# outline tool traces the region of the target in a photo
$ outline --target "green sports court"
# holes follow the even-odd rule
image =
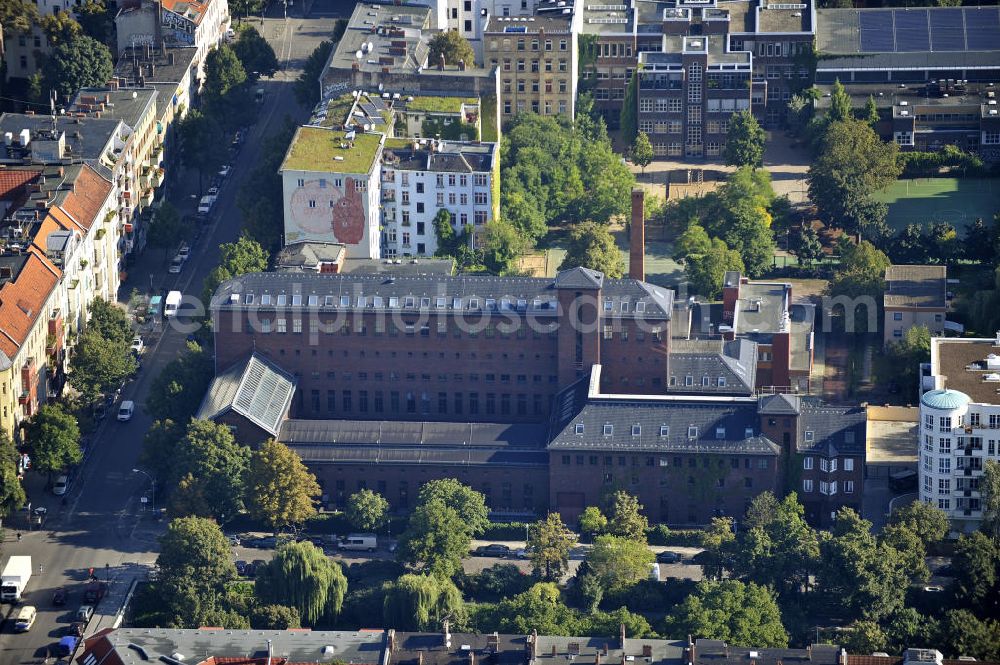
[[[888,223],[893,230],[900,230],[911,224],[926,224],[941,221],[950,223],[960,230],[980,218],[987,220],[1000,210],[1000,180],[995,179],[957,178],[919,178],[900,180],[875,196],[877,200],[886,202],[889,206]]]

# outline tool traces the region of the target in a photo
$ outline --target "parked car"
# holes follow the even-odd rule
[[[63,474],[63,475],[58,476],[53,486],[53,494],[57,496],[62,496],[66,494],[68,490],[69,480],[67,475]]]
[[[660,563],[666,563],[671,564],[680,562],[681,558],[679,554],[675,552],[669,551],[662,551],[656,555],[656,561]]]
[[[66,604],[67,600],[68,594],[67,590],[63,587],[56,589],[53,595],[52,600],[52,604],[55,606],[62,606]]]
[[[132,341],[130,347],[131,352],[137,357],[143,352],[144,348],[144,343],[141,336],[135,336]]]
[[[248,566],[248,562],[244,560],[238,560],[235,562],[235,566],[237,573],[241,576],[246,575],[247,568]]]
[[[61,638],[56,647],[56,654],[60,657],[69,657],[76,649],[80,636],[68,635]]]
[[[208,195],[218,195],[220,189],[216,186],[211,186],[207,191]]]
[[[15,622],[14,628],[16,632],[26,632],[30,630],[34,623],[37,617],[37,611],[35,607],[30,605],[26,605],[21,608],[18,613]]]
[[[473,553],[477,556],[483,556],[501,558],[509,557],[511,550],[509,546],[501,544],[490,544],[477,547]]]
[[[940,593],[945,591],[943,586],[932,585],[934,586],[927,586],[923,587],[924,592],[933,593]]]
[[[237,535],[229,535],[228,538],[229,543],[233,546],[239,546],[241,543],[241,538]]]
[[[218,172],[218,175],[223,178],[228,177],[231,171],[231,166],[227,164],[222,166]]]
[[[528,548],[518,548],[515,552],[515,557],[518,559],[525,559],[529,558],[530,554]]]
[[[69,636],[82,637],[85,629],[85,625],[83,622],[75,621],[65,627],[63,631],[65,635]]]
[[[176,255],[172,260],[168,269],[168,273],[173,274],[178,274],[181,272],[186,261],[186,257],[178,255]]]
[[[190,256],[190,246],[186,242],[182,242],[179,247],[176,256],[183,257],[186,261]]]
[[[117,417],[117,420],[121,422],[125,422],[130,421],[134,413],[135,405],[133,400],[124,400],[120,406]]]
[[[101,601],[106,594],[108,589],[108,583],[97,580],[94,580],[89,583],[84,592],[84,600],[86,604],[96,605]]]
[[[89,621],[93,615],[94,611],[94,607],[90,605],[81,605],[76,612],[74,616],[76,620],[85,623]]]

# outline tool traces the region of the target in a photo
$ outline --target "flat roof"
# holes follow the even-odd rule
[[[617,0],[604,4],[583,4],[582,29],[583,34],[610,35],[634,35],[636,30],[636,16],[638,5],[651,3],[643,3],[638,0]]]
[[[463,105],[478,105],[480,101],[476,98],[468,97],[424,96],[415,96],[411,99],[407,99],[404,107],[406,111],[447,113],[461,113]]]
[[[992,404],[1000,404],[1000,383],[984,381],[985,376],[996,372],[996,370],[987,371],[985,360],[991,354],[1000,355],[1000,347],[994,338],[933,338],[931,345],[931,371],[936,380],[936,388],[957,390],[968,396],[973,402]]]
[[[155,104],[159,93],[155,88],[148,87],[137,89],[84,88],[78,91],[67,111],[69,113],[83,112],[88,113],[99,113],[104,117],[118,118],[133,128],[137,128],[143,118]]]
[[[914,464],[918,461],[918,439],[919,407],[888,407],[868,406],[867,410],[866,463],[895,465]]]
[[[772,4],[761,1],[761,5],[752,10],[756,20],[755,33],[812,33],[813,31],[809,2],[789,3],[777,3]]]
[[[947,270],[946,266],[922,265],[890,265],[885,272],[886,287],[884,297],[885,307],[914,307],[943,309],[947,307],[946,295],[947,291]]]
[[[541,30],[557,33],[570,33],[572,25],[572,14],[560,14],[556,15],[538,15],[527,17],[513,17],[491,16],[484,31],[485,34],[494,35],[516,36],[520,34],[534,34]]]
[[[353,132],[313,126],[304,126],[297,129],[279,171],[288,170],[364,174],[370,173],[377,159],[384,135]],[[354,133],[354,138],[349,140],[345,137],[350,133]]]

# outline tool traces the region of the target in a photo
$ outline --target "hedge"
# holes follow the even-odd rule
[[[525,539],[526,531],[529,523],[523,522],[490,522],[483,533],[479,538],[493,540],[520,541]]]
[[[647,541],[649,545],[668,546],[675,546],[698,547],[702,545],[703,532],[700,530],[675,530],[669,529],[665,524],[656,524],[650,528],[647,534]]]

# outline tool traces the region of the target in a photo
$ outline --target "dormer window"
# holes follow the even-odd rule
[[[635,308],[635,312],[638,313],[643,313],[645,312],[646,304],[644,301],[640,301],[636,303]]]
[[[404,298],[404,307],[407,308],[413,308],[415,304],[415,300],[414,297],[409,296]]]
[[[244,297],[244,304],[247,305],[252,305],[254,302],[254,295],[252,294],[246,294]]]
[[[388,302],[389,309],[390,308],[398,308],[399,306],[399,298],[397,297],[389,297]]]
[[[721,440],[726,438],[726,429],[723,427],[717,427],[715,433],[716,439]]]
[[[314,307],[318,305],[318,296],[316,295],[312,295],[308,296],[308,304],[310,307]]]
[[[350,296],[346,295],[342,295],[340,298],[340,306],[343,307],[349,307],[350,303]]]
[[[752,427],[747,427],[744,434],[745,438],[752,438],[754,434],[754,431]]]
[[[301,306],[302,301],[302,297],[301,294],[293,294],[292,299],[292,305],[295,306]]]
[[[452,308],[456,310],[461,310],[462,308],[462,302],[461,298],[454,298],[452,304]]]
[[[582,423],[577,423],[575,426],[575,433],[579,435],[585,434],[584,433],[585,429],[585,425]]]
[[[689,375],[688,374],[685,378],[685,386],[692,386],[693,384],[693,376]]]
[[[428,297],[422,297],[420,301],[420,307],[423,309],[429,308],[431,303],[431,299]]]
[[[609,300],[605,300],[604,305],[604,311],[609,312],[613,311],[613,301]]]
[[[668,437],[669,435],[669,426],[665,425],[661,425],[660,428],[660,437]]]
[[[853,430],[848,430],[844,432],[844,439],[845,443],[849,444],[853,444],[855,441],[855,434]]]
[[[378,308],[382,308],[383,306],[383,297],[379,296],[374,296],[373,299],[373,307]]]
[[[629,310],[629,303],[626,301],[622,301],[620,304],[620,311],[623,313],[627,313]]]
[[[604,436],[612,436],[613,434],[613,425],[611,424],[605,424],[603,427],[603,432]]]
[[[814,439],[814,432],[812,431],[806,431],[804,435],[805,441],[813,441]]]
[[[693,425],[688,427],[687,435],[689,439],[696,439],[698,436],[698,427]]]
[[[335,302],[335,298],[331,295],[327,295],[324,299],[324,306],[326,307],[330,307],[334,306]]]
[[[437,297],[435,303],[436,308],[441,309],[445,308],[447,304],[447,299],[443,297]]]
[[[724,376],[720,376],[719,375],[717,384],[719,388],[726,387],[727,384],[726,379]]]
[[[471,298],[469,302],[469,308],[472,309],[479,309],[480,306],[478,298]]]
[[[707,376],[703,376],[702,381],[702,387],[706,387],[710,386],[710,378]]]
[[[261,299],[261,305],[270,305],[271,303],[271,298],[270,294],[262,294]]]
[[[366,307],[367,302],[367,298],[364,296],[359,296],[357,299],[357,307],[362,308]]]
[[[637,437],[641,435],[641,426],[637,424],[638,425],[633,425],[631,429],[631,433],[633,437]]]
[[[284,294],[278,294],[277,297],[277,306],[285,306],[286,304],[286,295]]]

